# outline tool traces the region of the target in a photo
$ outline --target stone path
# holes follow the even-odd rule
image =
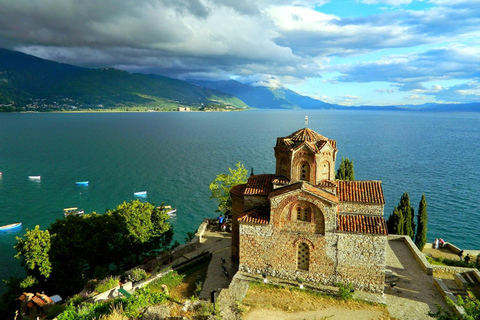
[[[428,311],[437,311],[435,304],[438,304],[443,307],[447,307],[443,298],[433,283],[433,277],[426,274],[420,266],[411,252],[404,242],[398,241],[388,241],[387,252],[387,264],[386,269],[392,271],[393,275],[387,282],[385,293],[387,307],[392,317],[400,319],[433,319],[428,316]],[[396,286],[390,287],[391,282],[395,282]]]

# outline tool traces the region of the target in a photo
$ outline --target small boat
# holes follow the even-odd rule
[[[5,225],[0,227],[0,231],[3,231],[10,230],[18,228],[22,226],[22,222],[18,222],[20,223],[16,223]]]
[[[89,184],[89,181],[79,181],[74,183],[77,185],[86,186]]]
[[[32,181],[39,181],[41,180],[41,176],[28,176],[28,179]]]
[[[172,205],[166,205],[158,207],[163,210],[165,210],[168,215],[176,215],[176,213],[177,209],[175,207],[175,209],[170,206]]]
[[[79,209],[76,207],[70,207],[72,208],[67,208],[63,209],[64,211],[64,216],[66,217],[72,215],[82,215],[84,214],[84,210],[83,209]]]
[[[147,191],[142,191],[138,192],[135,192],[134,195],[136,197],[147,197]]]

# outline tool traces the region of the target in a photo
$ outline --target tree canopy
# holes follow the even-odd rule
[[[342,159],[339,167],[336,173],[335,179],[340,180],[355,181],[354,172],[353,158],[351,161],[347,158],[342,157]]]
[[[413,241],[414,239],[415,229],[414,214],[414,210],[411,204],[408,192],[405,192],[402,196],[400,202],[398,206],[398,209],[403,212],[402,213],[404,218],[404,233],[402,234],[408,235]]]
[[[25,269],[28,276],[26,280],[31,283],[35,283],[40,276],[44,279],[49,278],[52,268],[49,257],[49,252],[51,248],[50,232],[40,230],[39,225],[36,225],[34,229],[30,231],[27,227],[24,237],[16,237],[17,242],[14,247],[17,251],[16,258],[21,259],[21,264]]]
[[[78,292],[82,289],[87,280],[93,278],[102,278],[111,273],[119,273],[141,263],[144,256],[150,251],[167,249],[173,237],[173,229],[167,221],[168,217],[166,210],[156,207],[152,204],[134,200],[120,205],[102,215],[93,213],[80,216],[76,215],[68,216],[64,219],[58,219],[45,231],[40,230],[38,226],[32,231],[27,230],[25,239],[19,238],[15,247],[18,252],[17,257],[21,258],[29,276],[43,275],[42,290],[49,289],[62,295],[67,295]],[[34,284],[30,279],[26,279],[29,283]]]
[[[216,199],[218,203],[218,211],[222,213],[227,214],[231,211],[231,199],[229,191],[233,187],[237,185],[247,183],[247,171],[244,166],[244,165],[239,162],[236,165],[236,169],[228,168],[229,174],[222,173],[216,176],[216,179],[211,182],[209,186],[211,193],[210,199]]]
[[[421,252],[422,251],[427,241],[427,224],[428,220],[427,209],[427,204],[425,196],[425,194],[423,194],[420,202],[417,217],[417,229],[415,237],[415,243]]]

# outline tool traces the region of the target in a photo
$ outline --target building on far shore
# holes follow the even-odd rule
[[[251,175],[247,183],[233,187],[230,192],[232,200],[232,256],[239,261],[239,271],[264,274],[286,279],[307,281],[331,285],[338,283],[352,283],[356,289],[380,293],[384,291],[387,239],[387,229],[383,213],[385,203],[381,181],[335,181],[335,163],[337,152],[336,141],[327,138],[306,127],[286,137],[279,137],[275,146],[276,170],[275,174]]]

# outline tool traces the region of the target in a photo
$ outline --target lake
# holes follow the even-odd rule
[[[15,255],[15,236],[22,236],[27,228],[32,229],[38,224],[44,230],[56,219],[63,219],[63,208],[78,207],[89,213],[93,211],[102,213],[134,198],[133,192],[148,190],[147,201],[159,205],[163,202],[177,208],[177,216],[171,220],[175,231],[175,239],[183,244],[187,231],[194,231],[205,217],[215,217],[216,202],[210,199],[208,185],[216,176],[241,161],[249,171],[252,167],[255,173],[275,173],[274,147],[277,137],[286,136],[303,127],[305,114],[309,116],[309,128],[328,138],[337,140],[338,153],[336,167],[343,156],[354,160],[355,176],[357,180],[382,180],[386,201],[384,217],[388,218],[404,192],[408,191],[416,214],[422,193],[426,194],[428,206],[428,241],[441,237],[465,249],[480,248],[477,232],[480,226],[480,197],[478,159],[480,147],[480,113],[443,113],[383,111],[343,111],[313,110],[291,111],[278,110],[216,113],[191,112],[139,113],[64,113],[0,114],[0,170],[3,174],[0,181],[0,225],[23,221],[23,227],[20,231],[0,232],[0,278],[23,274]],[[41,175],[41,182],[29,181],[31,175]],[[77,186],[74,182],[89,180],[89,186]]]

